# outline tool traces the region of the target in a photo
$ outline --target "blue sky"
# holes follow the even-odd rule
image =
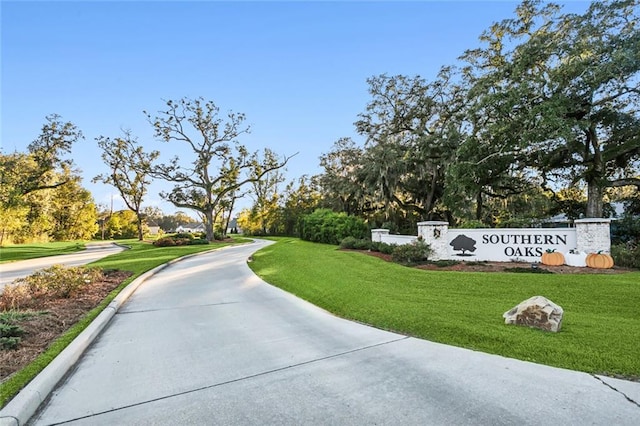
[[[86,138],[75,145],[71,156],[82,171],[84,185],[99,203],[108,203],[116,189],[90,181],[94,176],[106,171],[94,139],[99,136],[119,137],[121,128],[129,128],[146,148],[161,150],[163,160],[177,154],[190,161],[185,147],[157,142],[142,111],[156,112],[169,99],[204,97],[215,102],[224,111],[244,112],[253,131],[238,140],[252,150],[269,148],[285,156],[298,152],[287,168],[288,179],[320,173],[319,159],[339,137],[351,137],[360,142],[353,125],[369,100],[366,78],[384,73],[434,77],[441,66],[454,64],[464,50],[479,46],[478,36],[493,23],[512,16],[518,2],[506,1],[340,2],[174,2],[130,1],[37,2],[1,0],[0,7],[1,31],[1,120],[0,145],[4,152],[23,151],[38,134],[47,114],[56,113],[80,127]],[[158,193],[171,187],[159,181],[151,186],[146,205],[156,205],[169,214],[176,209],[160,199]],[[561,2],[566,12],[582,12],[589,5],[585,1]],[[125,207],[116,197],[114,208]]]

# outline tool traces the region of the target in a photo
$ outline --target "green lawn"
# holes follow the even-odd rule
[[[598,274],[548,275],[525,273],[483,273],[418,270],[383,261],[365,254],[337,250],[335,246],[310,243],[294,239],[283,239],[253,255],[251,268],[265,280],[342,317],[356,320],[381,328],[438,342],[554,366],[594,373],[640,378],[640,272],[611,275]],[[529,328],[504,324],[503,313],[524,300],[535,295],[543,295],[563,307],[565,312],[561,333],[551,333]]]
[[[119,269],[133,272],[132,276],[111,292],[107,298],[98,306],[91,311],[57,340],[41,355],[33,362],[1,384],[0,389],[0,409],[7,402],[41,371],[76,337],[84,330],[115,297],[118,293],[136,278],[145,272],[171,260],[191,254],[214,249],[236,243],[248,242],[250,239],[236,238],[234,243],[213,243],[209,245],[200,245],[157,248],[148,243],[140,242],[136,240],[118,241],[132,248],[89,264],[106,269]]]
[[[29,244],[13,245],[5,247],[0,247],[0,263],[43,257],[73,253],[84,249],[85,247],[84,243],[80,241],[76,241],[72,242],[58,242],[35,244]]]

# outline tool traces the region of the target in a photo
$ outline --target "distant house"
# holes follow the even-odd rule
[[[565,213],[561,213],[552,217],[542,220],[542,227],[573,227],[573,220],[569,219]],[[607,212],[605,209],[605,217],[607,217],[607,213],[609,213],[613,216],[611,218],[613,222],[617,220],[625,214],[624,203],[620,202],[611,202],[609,206],[610,206],[610,210]],[[580,218],[584,218],[581,214]]]
[[[188,224],[180,225],[174,230],[178,233],[196,233],[205,232],[205,229],[204,224],[200,223],[192,223]]]
[[[242,231],[238,225],[237,222],[237,218],[233,218],[229,223],[227,229],[227,234],[236,233],[240,234],[243,232]]]
[[[160,226],[156,223],[149,223],[147,224],[148,232],[151,235],[156,235],[160,233]]]

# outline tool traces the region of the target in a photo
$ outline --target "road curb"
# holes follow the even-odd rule
[[[78,360],[84,352],[99,335],[120,308],[137,289],[141,284],[154,275],[171,265],[194,257],[235,246],[223,247],[192,254],[169,261],[146,272],[127,285],[81,333],[10,401],[7,405],[0,410],[0,426],[23,426],[35,413],[40,406]]]

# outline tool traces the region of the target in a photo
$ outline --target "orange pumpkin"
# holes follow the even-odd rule
[[[613,258],[608,254],[600,252],[596,253],[591,253],[587,255],[586,262],[587,266],[593,268],[606,269],[613,268],[614,264]]]
[[[556,266],[563,265],[565,261],[563,254],[559,252],[555,252],[555,250],[548,250],[542,254],[541,259],[541,264],[552,266]]]

